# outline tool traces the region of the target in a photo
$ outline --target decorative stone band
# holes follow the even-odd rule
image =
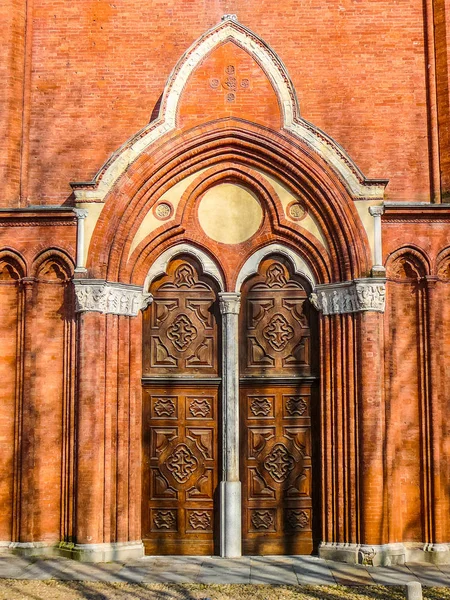
[[[317,310],[321,311],[324,315],[343,314],[367,311],[384,312],[385,308],[385,279],[379,278],[369,278],[367,279],[358,279],[348,282],[329,284],[317,285],[314,291],[310,296],[310,300]]]
[[[137,316],[140,310],[145,309],[152,301],[152,294],[143,292],[141,287],[129,284],[113,283],[102,280],[76,279],[74,281],[76,300],[76,312],[99,312],[105,314],[111,314],[127,316]]]

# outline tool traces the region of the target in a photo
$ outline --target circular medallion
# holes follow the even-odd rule
[[[154,210],[154,214],[158,219],[163,220],[167,220],[172,214],[173,210],[172,205],[167,202],[161,202],[155,206]]]
[[[307,216],[307,209],[303,205],[296,201],[292,201],[287,207],[287,216],[294,220],[299,221],[303,219]]]
[[[242,186],[224,182],[210,189],[201,198],[198,209],[198,218],[203,231],[213,240],[226,244],[236,244],[246,241],[256,233],[261,225],[263,217],[263,212],[260,204],[255,195]]]

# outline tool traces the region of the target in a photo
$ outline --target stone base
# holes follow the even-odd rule
[[[330,543],[326,543],[322,542],[319,547],[319,556],[325,559],[354,564],[361,564],[371,566],[380,566],[403,565],[406,560],[406,549],[403,543],[397,543],[381,545],[346,544]]]
[[[429,544],[405,543],[406,555],[406,562],[421,562],[430,563],[436,565],[450,564],[450,544]]]
[[[235,558],[242,556],[241,529],[241,482],[222,481],[220,484],[220,506],[221,514],[220,519],[221,523],[220,540],[220,557]]]
[[[98,563],[116,561],[126,561],[141,558],[144,554],[144,547],[141,541],[125,542],[94,544],[76,544],[64,542],[57,544],[41,542],[19,543],[21,542],[0,542],[0,553],[9,553],[24,556],[49,557],[56,557],[60,556],[73,559],[82,562]]]
[[[144,546],[140,540],[135,542],[104,543],[102,544],[75,544],[71,550],[71,558],[84,562],[98,563],[103,562],[119,561],[121,562],[141,558],[144,554]]]
[[[1,543],[2,550],[4,549],[9,552],[18,555],[23,556],[52,557],[59,556],[58,546],[53,543],[41,542],[8,542],[9,546],[6,549]]]

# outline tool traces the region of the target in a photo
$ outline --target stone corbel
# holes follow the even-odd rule
[[[310,300],[314,307],[325,315],[342,314],[361,312],[367,311],[384,312],[385,308],[385,279],[381,278],[370,278],[366,279],[358,279],[348,282],[330,284],[318,285],[310,296]]]
[[[102,280],[96,280],[81,279],[73,281],[75,287],[76,305],[76,312],[99,312],[105,314],[111,314],[136,317],[140,310],[144,309],[152,302],[153,298],[151,294],[143,292],[141,287],[133,285],[118,283],[113,283]]]

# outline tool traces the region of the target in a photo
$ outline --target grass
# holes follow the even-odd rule
[[[0,580],[0,600],[175,600],[404,600],[405,592],[403,587],[367,586],[309,586],[239,585],[235,584],[225,585],[188,584],[178,585],[148,584],[104,583],[95,582],[15,580]],[[450,588],[423,588],[423,597],[428,600],[450,600]]]

